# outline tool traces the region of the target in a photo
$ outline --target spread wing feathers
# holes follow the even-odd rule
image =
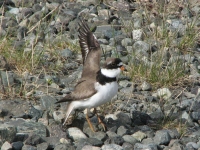
[[[76,100],[83,100],[88,98],[92,96],[97,92],[94,86],[94,82],[93,80],[89,81],[83,80],[84,81],[80,81],[76,86],[73,92],[67,95],[63,98],[57,102],[56,103],[68,102]]]
[[[90,30],[87,24],[84,20],[81,19],[79,23],[79,27],[78,31],[79,33],[79,41],[81,49],[83,61],[83,65],[84,64],[87,58],[89,53],[94,50],[95,52],[95,50],[99,50],[100,48],[100,46],[95,36]]]

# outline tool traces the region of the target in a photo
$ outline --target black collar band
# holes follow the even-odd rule
[[[98,83],[99,82],[101,85],[105,85],[107,83],[113,82],[117,80],[116,77],[111,78],[106,76],[101,73],[101,71],[100,69],[97,73],[96,79]]]

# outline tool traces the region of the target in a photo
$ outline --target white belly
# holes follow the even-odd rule
[[[95,87],[98,92],[90,98],[86,100],[82,100],[82,102],[79,106],[79,107],[86,108],[91,108],[99,106],[106,103],[107,102],[108,102],[117,94],[118,90],[118,83],[116,82],[110,82],[112,83],[107,83],[104,85],[100,85],[98,82],[95,86]],[[77,103],[79,103],[78,100]],[[77,104],[76,106],[78,106]]]

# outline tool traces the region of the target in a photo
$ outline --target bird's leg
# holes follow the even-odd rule
[[[104,130],[105,132],[106,130],[106,126],[105,125],[100,118],[96,111],[96,108],[94,108],[94,111],[93,111],[97,117],[98,121],[102,126]]]
[[[86,118],[87,121],[91,130],[94,132],[96,132],[94,129],[94,128],[88,116],[88,113],[89,109],[87,109]]]

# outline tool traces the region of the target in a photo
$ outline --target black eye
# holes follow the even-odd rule
[[[115,63],[110,64],[113,66],[115,66]]]

